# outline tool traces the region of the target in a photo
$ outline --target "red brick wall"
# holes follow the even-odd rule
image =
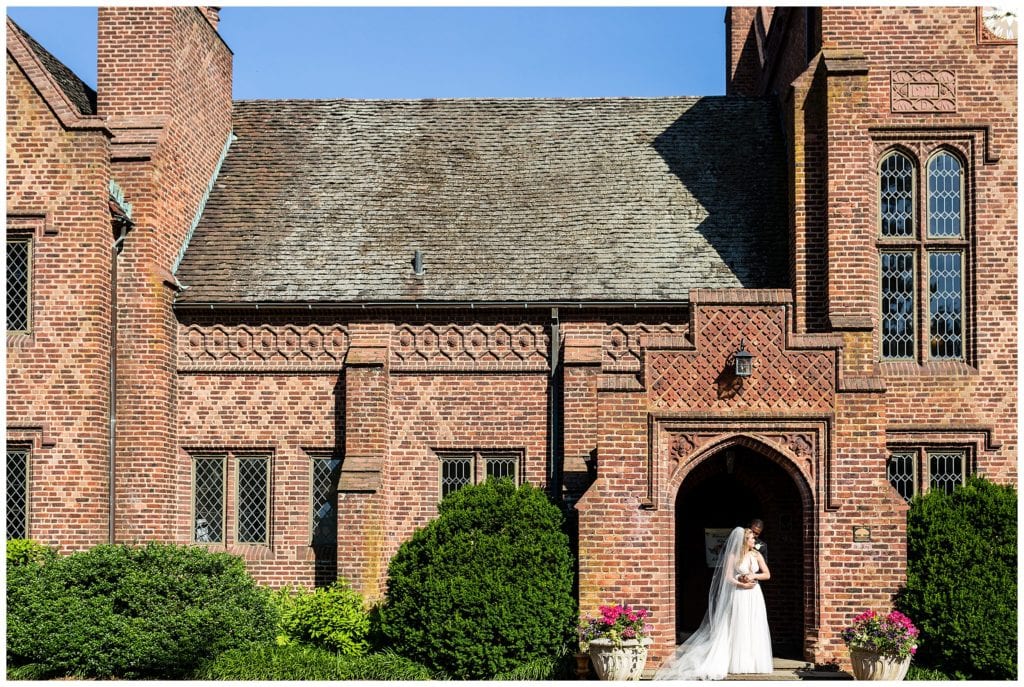
[[[111,297],[110,276],[112,233],[106,192],[109,175],[107,138],[96,123],[92,129],[65,129],[9,53],[7,60],[7,234],[32,234],[31,333],[7,335],[6,421],[8,441],[30,443],[28,536],[66,551],[88,547],[107,540],[108,428]]]
[[[113,174],[125,189],[126,199],[134,205],[135,228],[126,241],[119,265],[118,379],[118,472],[117,537],[122,540],[172,537],[177,500],[174,490],[177,448],[175,356],[176,324],[171,308],[173,293],[170,275],[230,132],[232,54],[203,14],[197,8],[177,7],[124,8],[105,7],[99,10],[98,79],[98,107],[115,131]]]

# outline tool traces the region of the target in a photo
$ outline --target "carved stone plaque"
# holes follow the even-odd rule
[[[955,72],[948,70],[896,70],[891,72],[891,108],[893,112],[913,113],[928,112],[956,112],[956,83]]]

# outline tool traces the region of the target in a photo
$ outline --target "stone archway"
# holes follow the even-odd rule
[[[675,519],[676,639],[691,633],[699,624],[707,607],[707,592],[712,573],[704,554],[704,528],[730,528],[748,523],[755,516],[766,522],[764,538],[768,546],[767,561],[773,577],[763,585],[775,656],[801,659],[804,647],[807,576],[811,567],[806,564],[805,531],[813,513],[793,475],[757,448],[755,442],[728,442],[705,455],[687,472],[676,494]]]

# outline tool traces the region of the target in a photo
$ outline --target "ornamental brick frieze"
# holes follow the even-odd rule
[[[652,406],[663,409],[712,410],[828,411],[833,407],[835,390],[835,352],[828,350],[790,350],[785,347],[785,319],[782,309],[726,307],[711,310],[703,316],[697,333],[695,351],[656,350],[647,352],[646,384]],[[733,372],[733,355],[742,342],[755,356],[753,372],[748,378],[737,378]]]
[[[758,439],[763,440],[766,445],[782,449],[799,460],[799,467],[809,479],[813,478],[816,453],[816,435],[812,432],[789,432],[774,434],[758,434]],[[681,433],[671,435],[668,444],[669,471],[672,475],[678,467],[685,464],[693,456],[698,454],[701,447],[707,444],[714,444],[731,435],[718,433]]]
[[[337,369],[343,365],[350,343],[348,328],[341,324],[323,325],[193,325],[178,328],[178,371],[215,371],[289,369]]]
[[[418,325],[404,324],[395,328],[391,341],[391,369],[399,371],[440,370],[547,370],[549,356],[549,337],[544,326],[528,324],[512,325],[453,325]]]
[[[940,69],[938,70],[895,70],[890,73],[891,109],[894,113],[945,112],[955,112],[957,108],[956,97],[956,75],[952,70]]]
[[[653,334],[686,334],[689,329],[687,325],[666,323],[656,324],[632,323],[626,324],[614,323],[605,327],[603,334],[602,349],[602,370],[608,372],[639,372],[641,368],[642,347],[641,338]]]

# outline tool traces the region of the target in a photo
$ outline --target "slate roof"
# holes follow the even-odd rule
[[[49,72],[59,86],[82,115],[95,115],[97,111],[97,93],[83,81],[69,68],[49,52],[23,29],[8,17],[8,21],[24,38],[30,47],[37,56],[45,69]]]
[[[690,288],[786,286],[788,240],[785,153],[776,109],[766,100],[733,97],[671,98],[372,101],[243,101],[234,103],[234,141],[176,276],[188,288],[178,296],[178,303],[407,302],[685,301]],[[412,264],[415,249],[423,251],[424,275],[416,277]]]

